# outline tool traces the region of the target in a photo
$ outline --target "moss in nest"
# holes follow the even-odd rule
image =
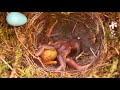
[[[109,27],[109,23],[105,23],[104,27],[105,25],[105,36],[108,40],[109,39],[110,31]]]
[[[31,66],[25,67],[27,68],[21,69],[19,67],[18,71],[19,75],[24,78],[43,78],[47,77],[46,73],[43,73],[45,72],[40,70],[36,68],[34,68],[34,67],[30,65]]]
[[[95,70],[92,72],[90,72],[89,77],[92,78],[115,78],[118,73],[117,70],[118,63],[118,59],[116,58],[112,58],[110,62],[106,62],[108,63],[102,65],[102,66],[97,68],[97,70]]]
[[[57,73],[53,72],[48,72],[49,77],[48,75],[48,77],[51,78],[57,78],[58,77]]]
[[[15,62],[13,63],[13,67],[16,68],[22,67],[21,66],[21,61],[20,61],[22,57],[22,50],[20,46],[22,45],[18,44],[15,51]]]
[[[8,66],[8,65],[3,62],[0,62],[0,77],[3,78],[8,78],[10,74],[10,70]],[[6,60],[8,64],[11,64],[11,61]]]
[[[1,78],[4,77],[6,71],[7,74],[9,68],[8,67],[6,64],[0,64],[0,76]]]
[[[19,68],[18,70],[20,71],[18,72],[20,76],[26,78],[30,78],[34,77],[34,76],[33,72],[34,74],[33,70],[34,71],[32,67],[30,65],[29,67],[22,69]]]
[[[0,26],[0,36],[3,36],[1,38],[14,42],[13,41],[15,42],[16,40],[16,36],[14,30],[11,28],[9,28],[9,29],[1,25]]]

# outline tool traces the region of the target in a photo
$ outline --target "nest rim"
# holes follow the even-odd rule
[[[102,30],[103,34],[102,32],[103,36],[101,43],[102,45],[103,46],[99,45],[101,46],[100,49],[100,53],[101,54],[97,55],[95,62],[96,62],[97,62],[97,64],[104,62],[102,61],[105,57],[107,52],[107,46],[106,42],[105,33],[104,26],[102,21],[98,15],[96,15],[99,20],[99,22],[102,26]],[[35,15],[34,16],[31,20],[30,18],[26,26],[24,27],[27,27],[33,28],[34,23],[33,25],[34,22],[35,24],[37,23],[33,21],[36,21],[41,15],[41,18],[43,14],[44,16],[44,12],[37,12],[33,14]],[[97,67],[96,63],[94,64],[96,65],[90,66],[90,68],[86,71],[89,71],[96,68],[97,68]],[[76,71],[81,72],[77,70],[72,70],[71,73],[72,72]],[[39,24],[36,29],[37,30],[40,26],[40,24]],[[65,71],[66,72],[68,71],[69,72],[71,71],[68,70]],[[40,19],[43,21],[43,18]],[[63,72],[64,72],[63,70],[61,72]],[[85,13],[87,13],[86,11]],[[97,12],[96,14],[98,14]],[[53,70],[52,72],[54,72]],[[59,73],[60,71],[58,71]],[[91,11],[91,13],[92,13],[92,12]],[[32,26],[33,27],[31,27],[31,26]],[[40,30],[40,32],[41,32],[41,31]],[[98,66],[99,66],[100,65],[98,65]],[[93,68],[93,67],[94,67],[95,68]]]

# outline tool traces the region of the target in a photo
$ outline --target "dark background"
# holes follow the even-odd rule
[[[0,11],[9,11],[7,10],[12,11],[48,11],[46,12],[51,11],[70,11],[68,12],[75,11],[108,11],[106,12],[111,11],[120,11],[120,4],[118,0],[3,0],[5,1],[0,1]]]

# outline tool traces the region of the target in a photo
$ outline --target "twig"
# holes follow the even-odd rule
[[[113,47],[119,56],[119,54],[120,54],[117,48]]]
[[[30,19],[29,24],[31,27],[33,25],[34,21],[40,17],[43,13],[44,12],[38,12],[32,17],[34,18]]]
[[[99,55],[99,51],[100,47],[101,46],[97,47],[96,54],[97,55]]]
[[[90,50],[95,57],[97,57],[93,51],[91,47],[90,46]]]
[[[48,37],[50,37],[51,34],[53,29],[58,22],[58,20],[56,20],[52,26],[46,31],[48,31],[47,36]]]
[[[76,22],[72,31],[72,33],[73,33],[77,25],[77,22]]]
[[[0,56],[0,59],[9,67],[12,72],[13,70],[15,74],[19,77],[20,77],[15,70],[16,69],[11,68],[13,67],[9,65],[4,59],[6,57]],[[11,78],[11,75],[10,76]]]
[[[81,53],[77,56],[76,56],[75,60],[76,60],[80,57],[81,57],[84,52],[84,51]]]
[[[13,70],[12,66],[9,65],[3,58],[4,58],[6,57],[1,58],[3,57],[1,55],[0,58],[11,70]]]
[[[32,57],[40,61],[41,64],[44,69],[46,69],[46,68],[42,62],[41,59],[32,54],[29,49],[25,46],[19,38],[17,32],[16,27],[14,27],[14,28],[17,38],[19,41],[29,53]]]

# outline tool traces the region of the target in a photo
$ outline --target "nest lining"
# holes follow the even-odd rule
[[[65,16],[59,13],[57,13],[37,12],[31,15],[32,16],[29,20],[28,24],[24,27],[30,28],[27,30],[31,30],[32,32],[33,38],[35,38],[33,41],[33,46],[34,44],[36,48],[41,44],[47,43],[47,39],[46,34],[47,30],[57,18],[58,22],[54,27],[51,36],[52,40],[55,42],[61,39],[72,39],[73,37],[76,38],[80,38],[80,55],[83,51],[84,52],[77,60],[78,63],[82,65],[83,65],[87,64],[91,62],[95,62],[95,65],[96,67],[98,63],[102,61],[107,50],[106,49],[105,35],[104,31],[104,27],[101,19],[98,13],[86,12],[80,12],[70,13],[69,15]],[[52,20],[53,18],[53,22]],[[93,65],[94,67],[94,64]]]

